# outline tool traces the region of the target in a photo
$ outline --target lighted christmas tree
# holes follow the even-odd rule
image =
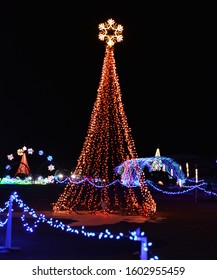
[[[138,213],[144,215],[150,215],[156,212],[156,205],[151,195],[146,186],[141,182],[140,188],[135,188],[123,186],[117,178],[117,175],[114,170],[116,166],[127,159],[133,159],[138,157],[131,132],[124,109],[114,55],[114,44],[123,40],[122,32],[124,27],[117,25],[113,19],[109,19],[106,23],[99,24],[99,39],[106,42],[106,48],[101,77],[96,99],[93,109],[85,141],[73,175],[75,179],[66,185],[64,191],[54,205],[54,211],[59,211],[63,210],[76,211],[81,210],[96,211],[102,209],[106,204],[108,211],[127,213]]]

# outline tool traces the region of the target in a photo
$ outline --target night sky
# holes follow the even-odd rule
[[[163,156],[182,154],[192,154],[212,158],[217,158],[216,101],[217,86],[216,33],[216,7],[182,6],[159,6],[155,4],[130,5],[124,0],[124,6],[103,2],[97,6],[82,2],[72,6],[74,2],[36,1],[1,1],[0,8],[0,89],[1,99],[0,120],[1,133],[0,144],[0,165],[8,154],[14,153],[25,145],[36,150],[41,149],[52,155],[62,168],[74,169],[81,151],[86,134],[99,83],[105,52],[105,43],[98,39],[98,25],[112,17],[118,24],[123,25],[123,42],[115,44],[115,57],[123,101],[129,125],[131,129],[139,157],[153,157],[158,146]]]

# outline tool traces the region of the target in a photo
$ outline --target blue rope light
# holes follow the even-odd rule
[[[19,208],[23,209],[23,213],[24,213],[21,217],[21,221],[23,222],[23,226],[26,230],[28,232],[33,233],[40,223],[46,223],[50,226],[56,229],[60,229],[63,231],[76,234],[81,234],[87,237],[98,237],[99,240],[103,239],[114,239],[119,240],[123,238],[128,238],[129,240],[138,241],[138,239],[146,234],[143,232],[139,233],[141,232],[134,231],[130,232],[130,235],[125,235],[121,232],[117,234],[113,234],[107,229],[104,230],[106,231],[96,232],[92,232],[86,231],[84,226],[81,227],[81,229],[76,229],[56,219],[50,218],[48,220],[44,214],[40,214],[38,215],[34,210],[34,209],[29,208],[19,197],[16,191],[11,195],[12,197],[11,201],[15,201],[18,205]],[[30,225],[26,220],[26,216],[27,214],[34,218],[35,220],[31,226]],[[0,212],[4,211],[8,208],[10,201],[7,201],[4,208],[0,208]],[[153,256],[149,259],[152,260],[159,260],[158,256],[154,256],[149,249],[149,253]],[[144,251],[145,250],[152,246],[152,242],[148,242],[144,247]],[[0,227],[2,227],[6,225],[7,221],[7,218],[4,222],[0,222]]]

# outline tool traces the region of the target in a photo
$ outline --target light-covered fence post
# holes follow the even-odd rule
[[[136,231],[136,238],[134,238],[135,241],[139,241],[141,242],[140,249],[140,260],[148,260],[148,250],[147,237],[141,234],[140,229],[139,227]]]
[[[8,218],[6,232],[5,246],[0,246],[0,253],[6,253],[12,251],[18,250],[21,248],[16,247],[12,247],[11,245],[12,229],[12,211],[13,199],[13,195],[10,196],[9,205]]]
[[[140,260],[147,260],[148,258],[148,254],[147,241],[147,237],[143,236],[144,237],[140,237],[141,241],[140,254]]]

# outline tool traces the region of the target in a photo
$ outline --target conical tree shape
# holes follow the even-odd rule
[[[160,148],[158,146],[157,150],[156,148],[155,157],[159,156],[160,157],[161,156],[160,152]]]
[[[18,174],[28,175],[30,174],[30,170],[26,156],[26,153],[23,153],[21,160],[21,161],[17,170],[15,174],[15,178]]]
[[[75,171],[75,175],[80,176],[85,176],[89,178],[99,177],[105,184],[107,184],[115,179],[114,168],[128,157],[136,159],[137,155],[134,143],[129,126],[128,127],[127,119],[122,101],[121,93],[116,68],[114,56],[114,48],[107,46],[104,61],[100,83],[89,126],[83,148],[80,155]]]
[[[102,24],[99,26],[102,31],[100,38],[107,38],[107,44],[100,82],[87,133],[81,153],[74,173],[76,180],[68,183],[53,208],[54,212],[63,210],[72,211],[87,210],[91,212],[106,208],[113,213],[119,212],[129,214],[136,213],[140,215],[152,215],[156,210],[156,205],[147,187],[143,183],[139,189],[123,186],[121,182],[117,180],[114,168],[127,159],[138,158],[137,154],[130,128],[129,128],[126,115],[124,110],[114,56],[114,40],[121,41],[122,38],[120,34],[122,30],[121,26],[116,26],[111,18],[106,25]],[[109,33],[106,32],[109,28]]]
[[[155,154],[155,158],[153,162],[152,163],[152,171],[157,171],[162,170],[163,166],[163,164],[161,158],[160,149],[159,146],[156,150]]]

